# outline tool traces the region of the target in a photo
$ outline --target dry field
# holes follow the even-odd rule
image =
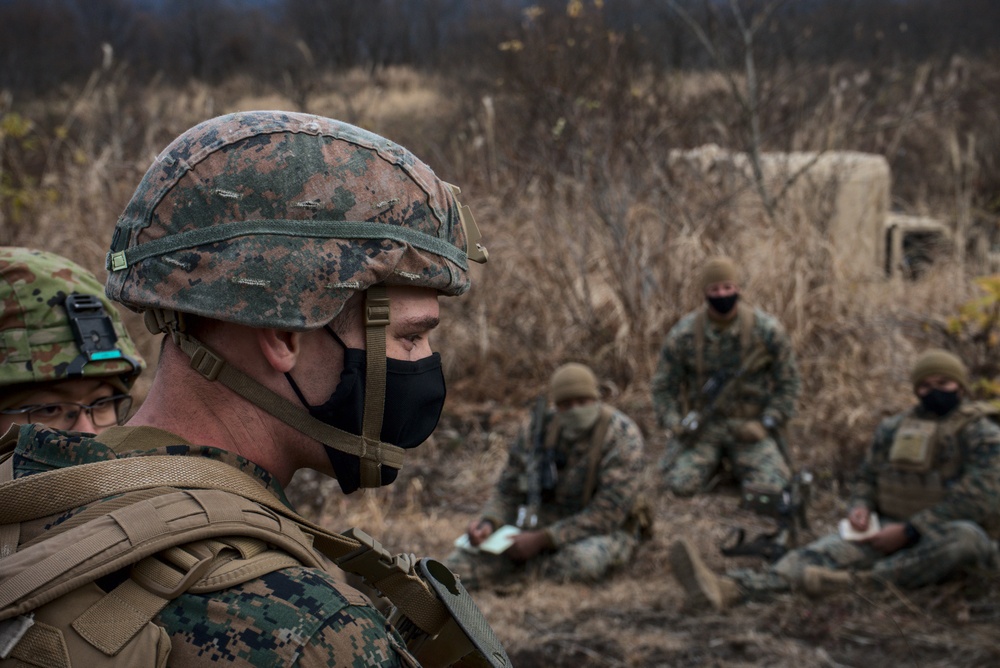
[[[921,667],[993,666],[1000,660],[1000,575],[980,574],[921,591],[863,590],[815,600],[800,594],[784,594],[769,602],[754,602],[723,612],[687,609],[666,557],[671,542],[682,535],[693,539],[715,569],[765,566],[761,558],[723,558],[718,549],[734,527],[745,527],[751,536],[770,529],[769,523],[738,508],[734,486],[721,486],[715,493],[691,499],[676,499],[654,482],[657,519],[654,538],[641,546],[636,562],[606,581],[592,586],[534,581],[515,592],[476,592],[474,596],[508,650],[514,665],[522,668],[563,666],[569,668],[680,666],[852,667],[895,665]],[[505,459],[507,445],[519,427],[519,412],[483,405],[454,410],[433,439],[414,452],[392,488],[344,496],[334,482],[300,474],[291,488],[293,501],[331,528],[359,525],[380,538],[388,548],[443,559],[452,543],[479,508]],[[809,514],[811,529],[802,537],[807,540],[832,530],[843,511],[841,487],[825,468]],[[662,453],[664,440],[652,430],[652,413],[638,405],[646,399],[636,396],[632,413],[647,432],[651,468]],[[800,435],[796,442],[800,451],[805,443]]]
[[[878,420],[908,405],[907,367],[920,348],[950,342],[943,323],[978,292],[971,280],[986,268],[959,252],[918,281],[839,280],[828,240],[806,211],[780,207],[773,217],[732,210],[732,194],[672,179],[664,161],[669,148],[705,144],[738,145],[739,133],[727,125],[725,88],[712,76],[636,80],[630,87],[598,81],[591,100],[527,98],[531,91],[477,84],[464,91],[451,80],[399,70],[327,76],[311,88],[307,110],[353,122],[399,141],[432,164],[443,179],[460,184],[490,247],[490,264],[474,268],[472,293],[443,305],[444,323],[434,342],[445,358],[450,398],[434,439],[413,453],[392,488],[346,496],[303,475],[291,491],[302,507],[334,530],[358,525],[394,549],[442,558],[486,496],[528,405],[558,363],[587,360],[604,380],[607,400],[635,417],[647,436],[651,470],[665,444],[652,419],[648,390],[660,342],[670,325],[698,302],[692,278],[706,257],[720,251],[739,257],[747,274],[745,295],[784,321],[796,349],[804,383],[799,416],[792,425],[793,455],[818,479],[811,514],[814,533],[829,531],[842,511],[844,490]],[[667,547],[680,535],[692,536],[719,569],[727,565],[716,549],[732,525],[761,526],[739,509],[730,489],[688,501],[658,493],[656,538],[642,547],[637,563],[607,582],[592,587],[535,583],[518,593],[476,595],[518,666],[980,666],[1000,664],[1000,581],[986,574],[921,592],[865,591],[814,601],[794,594],[720,613],[685,610],[666,561]],[[0,99],[0,145],[5,189],[0,200],[0,243],[37,246],[68,255],[103,276],[103,260],[113,224],[150,161],[173,137],[204,118],[240,109],[297,107],[290,92],[239,79],[217,88],[194,83],[179,89],[129,81],[124,70],[97,71],[85,87],[64,89],[42,100]],[[886,151],[895,171],[894,206],[945,217],[974,243],[972,220],[997,223],[982,188],[993,182],[998,132],[996,68],[960,62],[916,73],[882,73],[876,97],[863,73],[820,72],[811,90],[789,91],[783,117],[762,120],[793,125],[771,149]],[[959,349],[979,372],[996,363],[995,343],[962,339]],[[152,365],[158,349],[135,316],[127,321]],[[787,108],[817,91],[819,101],[795,116]],[[566,106],[554,119],[542,113],[558,102]],[[137,388],[141,399],[152,376],[149,372]]]

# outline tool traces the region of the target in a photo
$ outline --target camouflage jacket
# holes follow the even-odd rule
[[[396,631],[359,591],[335,581],[331,575],[316,568],[294,567],[276,571],[225,590],[204,594],[185,593],[168,604],[154,620],[172,638],[169,665],[182,666],[217,665],[254,667],[259,666],[309,666],[366,668],[370,666],[408,666],[416,665]],[[14,477],[18,478],[54,469],[121,457],[161,455],[209,458],[224,462],[256,478],[260,484],[284,504],[290,506],[280,486],[268,472],[240,456],[216,448],[192,445],[169,433],[148,428],[112,428],[96,438],[85,434],[32,427],[22,429],[14,457]],[[22,543],[40,535],[45,529],[66,520],[86,508],[81,507],[62,515],[39,520],[34,526],[22,527]],[[125,575],[113,574],[97,582],[105,588],[114,587]],[[142,438],[122,436],[141,432]],[[131,449],[140,441],[145,449]]]
[[[800,387],[800,379],[790,341],[782,325],[772,316],[757,308],[753,308],[753,324],[751,330],[751,347],[762,344],[772,359],[771,363],[759,371],[745,375],[740,382],[740,395],[734,399],[756,405],[759,409],[758,416],[770,415],[781,425],[793,416]],[[670,430],[678,425],[686,411],[693,408],[693,396],[701,390],[697,373],[696,320],[703,307],[686,315],[670,330],[662,347],[658,366],[652,380],[652,400],[658,423]],[[740,322],[734,321],[721,328],[706,317],[704,340],[702,384],[722,369],[735,374],[740,367],[746,352],[741,350]],[[717,416],[726,417],[725,406],[715,405]]]
[[[906,518],[922,534],[932,531],[935,525],[954,520],[966,520],[995,529],[1000,517],[1000,426],[987,417],[980,417],[967,423],[956,433],[938,443],[934,463],[934,470],[940,470],[956,461],[960,464],[956,474],[941,480],[944,488],[943,498],[938,502]],[[942,420],[918,407],[883,420],[876,429],[872,445],[861,466],[852,492],[851,507],[860,505],[878,511],[879,480],[888,464],[890,452],[896,433],[905,418],[910,417],[938,421]],[[967,405],[965,401],[957,410]]]
[[[556,445],[557,476],[554,489],[545,493],[538,513],[539,527],[547,529],[556,547],[591,536],[609,534],[624,527],[643,486],[645,459],[643,438],[636,424],[622,412],[614,410],[601,450],[593,496],[587,499],[586,481],[590,470],[592,429],[573,442],[560,437]],[[508,461],[482,514],[497,526],[515,523],[519,506],[528,502],[524,481],[531,467],[532,448],[527,434],[531,433],[529,425],[510,450]]]

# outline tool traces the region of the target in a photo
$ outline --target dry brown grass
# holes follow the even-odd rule
[[[717,74],[637,82],[629,100],[617,99],[622,87],[607,85],[609,98],[567,104],[565,133],[504,86],[488,93],[458,90],[455,83],[403,70],[321,76],[308,91],[266,88],[240,79],[219,87],[141,85],[115,70],[98,73],[84,90],[67,90],[43,100],[8,100],[0,113],[15,112],[35,122],[32,147],[10,135],[0,136],[6,175],[37,177],[18,186],[36,196],[18,218],[6,204],[0,208],[0,243],[43,247],[72,257],[101,275],[111,228],[149,162],[173,137],[205,117],[251,107],[294,109],[303,98],[309,111],[339,117],[392,137],[428,160],[445,180],[460,183],[485,235],[492,259],[486,267],[473,267],[474,288],[469,296],[444,303],[445,322],[435,344],[444,354],[450,392],[445,419],[434,440],[412,456],[398,483],[385,490],[348,497],[303,475],[294,491],[299,502],[333,528],[359,525],[395,549],[442,557],[487,494],[526,406],[559,362],[585,359],[605,381],[607,399],[636,418],[647,437],[652,462],[664,446],[649,404],[649,383],[662,337],[677,318],[698,303],[693,277],[706,257],[722,251],[739,258],[747,274],[745,295],[784,321],[798,355],[805,388],[791,437],[796,460],[817,473],[816,531],[829,529],[838,513],[843,489],[879,418],[908,404],[907,368],[917,349],[939,341],[927,323],[942,320],[975,292],[970,281],[979,268],[963,260],[942,264],[919,282],[841,281],[831,269],[828,242],[805,211],[784,211],[775,219],[741,216],[729,206],[734,194],[673,180],[665,164],[668,148],[738,136],[725,126],[725,101]],[[792,596],[719,615],[684,611],[664,557],[667,546],[680,533],[696,535],[716,566],[724,565],[714,550],[731,523],[754,524],[726,494],[682,501],[665,494],[658,497],[659,531],[636,565],[607,583],[592,587],[536,583],[517,596],[480,595],[479,601],[519,665],[614,666],[689,665],[831,666],[897,662],[918,665],[985,665],[1000,660],[990,631],[1000,618],[995,579],[976,591],[964,584],[905,597],[892,592],[815,602]],[[914,168],[904,185],[913,207],[949,216],[973,187],[958,177],[964,158],[934,157],[931,149],[955,139],[955,124],[936,123],[950,89],[957,104],[971,89],[946,71],[915,92],[897,81],[883,92],[899,96],[878,120],[878,142],[869,135],[858,145],[898,146],[923,132],[926,178]],[[788,144],[801,148],[851,148],[868,83],[832,73],[829,80],[838,92],[795,127]],[[153,366],[157,346],[131,314],[127,322]],[[952,179],[956,197],[943,197],[928,183]],[[152,377],[149,373],[139,383],[140,398]],[[997,128],[981,127],[980,138]]]
[[[1000,580],[995,573],[961,580],[941,587],[912,592],[864,590],[816,600],[789,593],[768,602],[753,602],[721,613],[686,608],[666,558],[669,546],[680,534],[692,539],[715,569],[765,566],[755,558],[726,559],[717,551],[733,527],[742,526],[752,535],[771,529],[766,521],[739,509],[734,487],[723,485],[717,494],[679,500],[664,492],[656,497],[657,526],[654,538],[641,547],[636,562],[598,586],[532,581],[515,593],[476,592],[476,599],[518,666],[608,667],[615,666],[780,666],[789,668],[876,665],[967,666],[990,665],[1000,659],[994,628],[1000,617]],[[295,482],[293,500],[303,507],[322,497],[317,516],[331,529],[359,525],[377,535],[391,550],[410,551],[440,559],[447,555],[456,536],[481,505],[506,456],[506,444],[516,427],[515,414],[499,415],[500,424],[486,430],[490,409],[469,407],[461,416],[452,416],[432,441],[422,446],[418,461],[408,463],[393,487],[344,497],[331,480],[320,483],[304,474]],[[812,526],[801,539],[807,540],[832,530],[842,507],[835,488],[820,488],[811,510]],[[660,456],[663,445],[653,438],[649,448],[651,462]]]

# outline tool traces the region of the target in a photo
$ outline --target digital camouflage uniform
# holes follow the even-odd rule
[[[749,335],[751,352],[762,345],[771,363],[743,374],[738,381],[739,392],[730,392],[727,401],[717,403],[694,437],[684,436],[683,442],[673,441],[668,451],[666,481],[669,488],[679,495],[694,495],[711,479],[723,457],[727,457],[742,485],[773,492],[779,491],[788,485],[791,475],[789,464],[784,455],[781,428],[794,415],[800,380],[791,345],[785,330],[775,318],[759,309],[740,305],[737,318],[721,326],[706,315],[707,306],[687,314],[670,331],[661,350],[658,367],[652,381],[653,404],[659,424],[673,434],[681,432],[681,422],[688,410],[704,408],[698,395],[706,382],[720,371],[736,374],[749,354],[740,345],[746,331]],[[759,420],[770,416],[776,426],[763,440],[745,443],[738,435],[740,426],[749,420]],[[703,369],[699,380],[697,364],[697,330],[703,322]],[[746,329],[743,320],[752,316],[752,326]]]
[[[223,665],[234,667],[287,666],[354,667],[415,665],[401,638],[364,596],[330,575],[337,570],[331,564],[331,572],[302,567],[284,568],[225,590],[204,594],[184,593],[168,604],[153,621],[165,629],[171,640],[170,666]],[[158,455],[205,458],[224,462],[252,476],[260,485],[282,503],[291,508],[279,483],[266,471],[238,455],[215,448],[192,445],[167,432],[146,428],[113,427],[94,439],[80,433],[25,426],[22,430],[14,456],[14,477],[19,478],[55,469],[118,458]],[[52,526],[67,521],[87,506],[53,517],[41,519],[33,526],[22,527],[21,543],[27,543]],[[119,572],[99,581],[104,588],[111,589],[128,574]],[[150,449],[130,450],[136,441]]]
[[[553,489],[544,493],[538,513],[537,527],[548,532],[555,549],[531,560],[528,567],[540,576],[557,580],[596,581],[631,559],[638,542],[638,530],[634,525],[633,511],[643,491],[645,462],[643,437],[635,423],[620,411],[611,409],[611,420],[600,452],[594,490],[588,501],[585,496],[590,466],[593,428],[572,442],[560,437],[556,445],[557,478]],[[530,439],[523,433],[509,453],[508,461],[481,515],[497,527],[516,523],[519,509],[528,503],[528,474],[534,469]],[[467,588],[480,588],[518,578],[521,568],[506,556],[456,549],[448,558],[447,565],[460,576]],[[547,427],[555,418],[555,411],[546,416]]]
[[[967,567],[996,565],[996,544],[991,542],[987,529],[995,533],[1000,519],[1000,427],[988,417],[974,417],[972,404],[964,403],[944,418],[938,418],[918,407],[885,420],[877,428],[872,446],[861,467],[849,507],[864,506],[879,513],[883,525],[895,521],[908,521],[920,534],[916,543],[886,556],[864,543],[844,541],[837,533],[825,536],[802,548],[791,551],[764,573],[738,570],[727,573],[750,595],[785,590],[802,584],[803,571],[808,566],[871,572],[875,579],[906,587],[917,587],[939,582]],[[889,455],[897,434],[906,420],[915,418],[920,423],[927,424],[939,434],[933,465],[928,473],[899,472],[890,464]],[[910,490],[907,495],[913,511],[907,515],[893,514],[886,509],[887,494],[893,494],[892,486]]]

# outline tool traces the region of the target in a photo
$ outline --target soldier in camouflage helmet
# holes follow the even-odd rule
[[[670,331],[662,347],[658,366],[652,381],[652,399],[658,422],[666,431],[671,442],[665,462],[667,487],[680,496],[690,496],[702,490],[716,472],[723,458],[727,458],[746,498],[747,494],[775,498],[788,486],[792,475],[782,428],[794,414],[800,381],[791,344],[780,322],[760,309],[741,303],[738,267],[730,258],[718,257],[705,262],[701,276],[701,286],[706,302],[701,308],[683,317]]]
[[[357,127],[326,118],[298,113],[256,111],[231,114],[205,121],[179,136],[154,160],[116,225],[108,258],[107,296],[145,315],[148,329],[166,334],[157,372],[146,401],[127,426],[107,430],[98,440],[73,438],[44,430],[22,430],[16,451],[36,470],[121,459],[171,460],[180,473],[207,460],[250,478],[248,496],[308,528],[291,510],[282,490],[297,469],[312,468],[336,477],[345,492],[391,483],[402,464],[404,452],[425,440],[435,427],[446,395],[441,363],[428,340],[439,320],[438,295],[460,295],[470,287],[468,260],[486,261],[471,214],[456,201],[456,190],[403,147]],[[221,590],[204,583],[172,600],[151,620],[169,636],[171,665],[414,666],[415,660],[397,629],[358,591],[343,584],[343,573],[318,552],[310,560],[328,567],[285,566]],[[360,575],[391,573],[405,581],[415,573],[412,559],[391,558],[376,542],[337,560]],[[420,629],[439,628],[443,620],[412,618]],[[204,507],[210,523],[225,511]],[[239,541],[239,558],[251,558]]]
[[[104,297],[103,287],[91,273],[66,258],[47,252],[25,248],[1,247],[0,252],[0,434],[13,424],[40,423],[58,429],[97,433],[124,420],[132,403],[129,393],[144,364],[113,305]]]
[[[971,568],[997,569],[997,539],[1000,528],[1000,428],[995,421],[999,410],[994,405],[968,401],[969,375],[961,359],[944,350],[928,350],[916,360],[910,376],[918,404],[909,410],[880,422],[871,447],[860,469],[842,533],[829,535],[788,553],[765,572],[743,569],[730,571],[724,576],[713,574],[687,539],[675,543],[670,556],[673,572],[693,602],[707,602],[720,609],[748,597],[758,598],[795,588],[817,595],[869,583],[887,582],[910,589],[940,582]]]
[[[515,443],[491,497],[478,518],[471,521],[467,529],[468,544],[455,549],[446,562],[469,588],[516,586],[529,573],[557,580],[595,582],[631,560],[640,538],[651,527],[644,494],[644,441],[636,424],[623,413],[601,402],[597,379],[590,367],[572,362],[558,368],[552,375],[548,395],[556,410],[538,410]],[[521,528],[499,552],[479,549],[496,532],[506,525]]]

